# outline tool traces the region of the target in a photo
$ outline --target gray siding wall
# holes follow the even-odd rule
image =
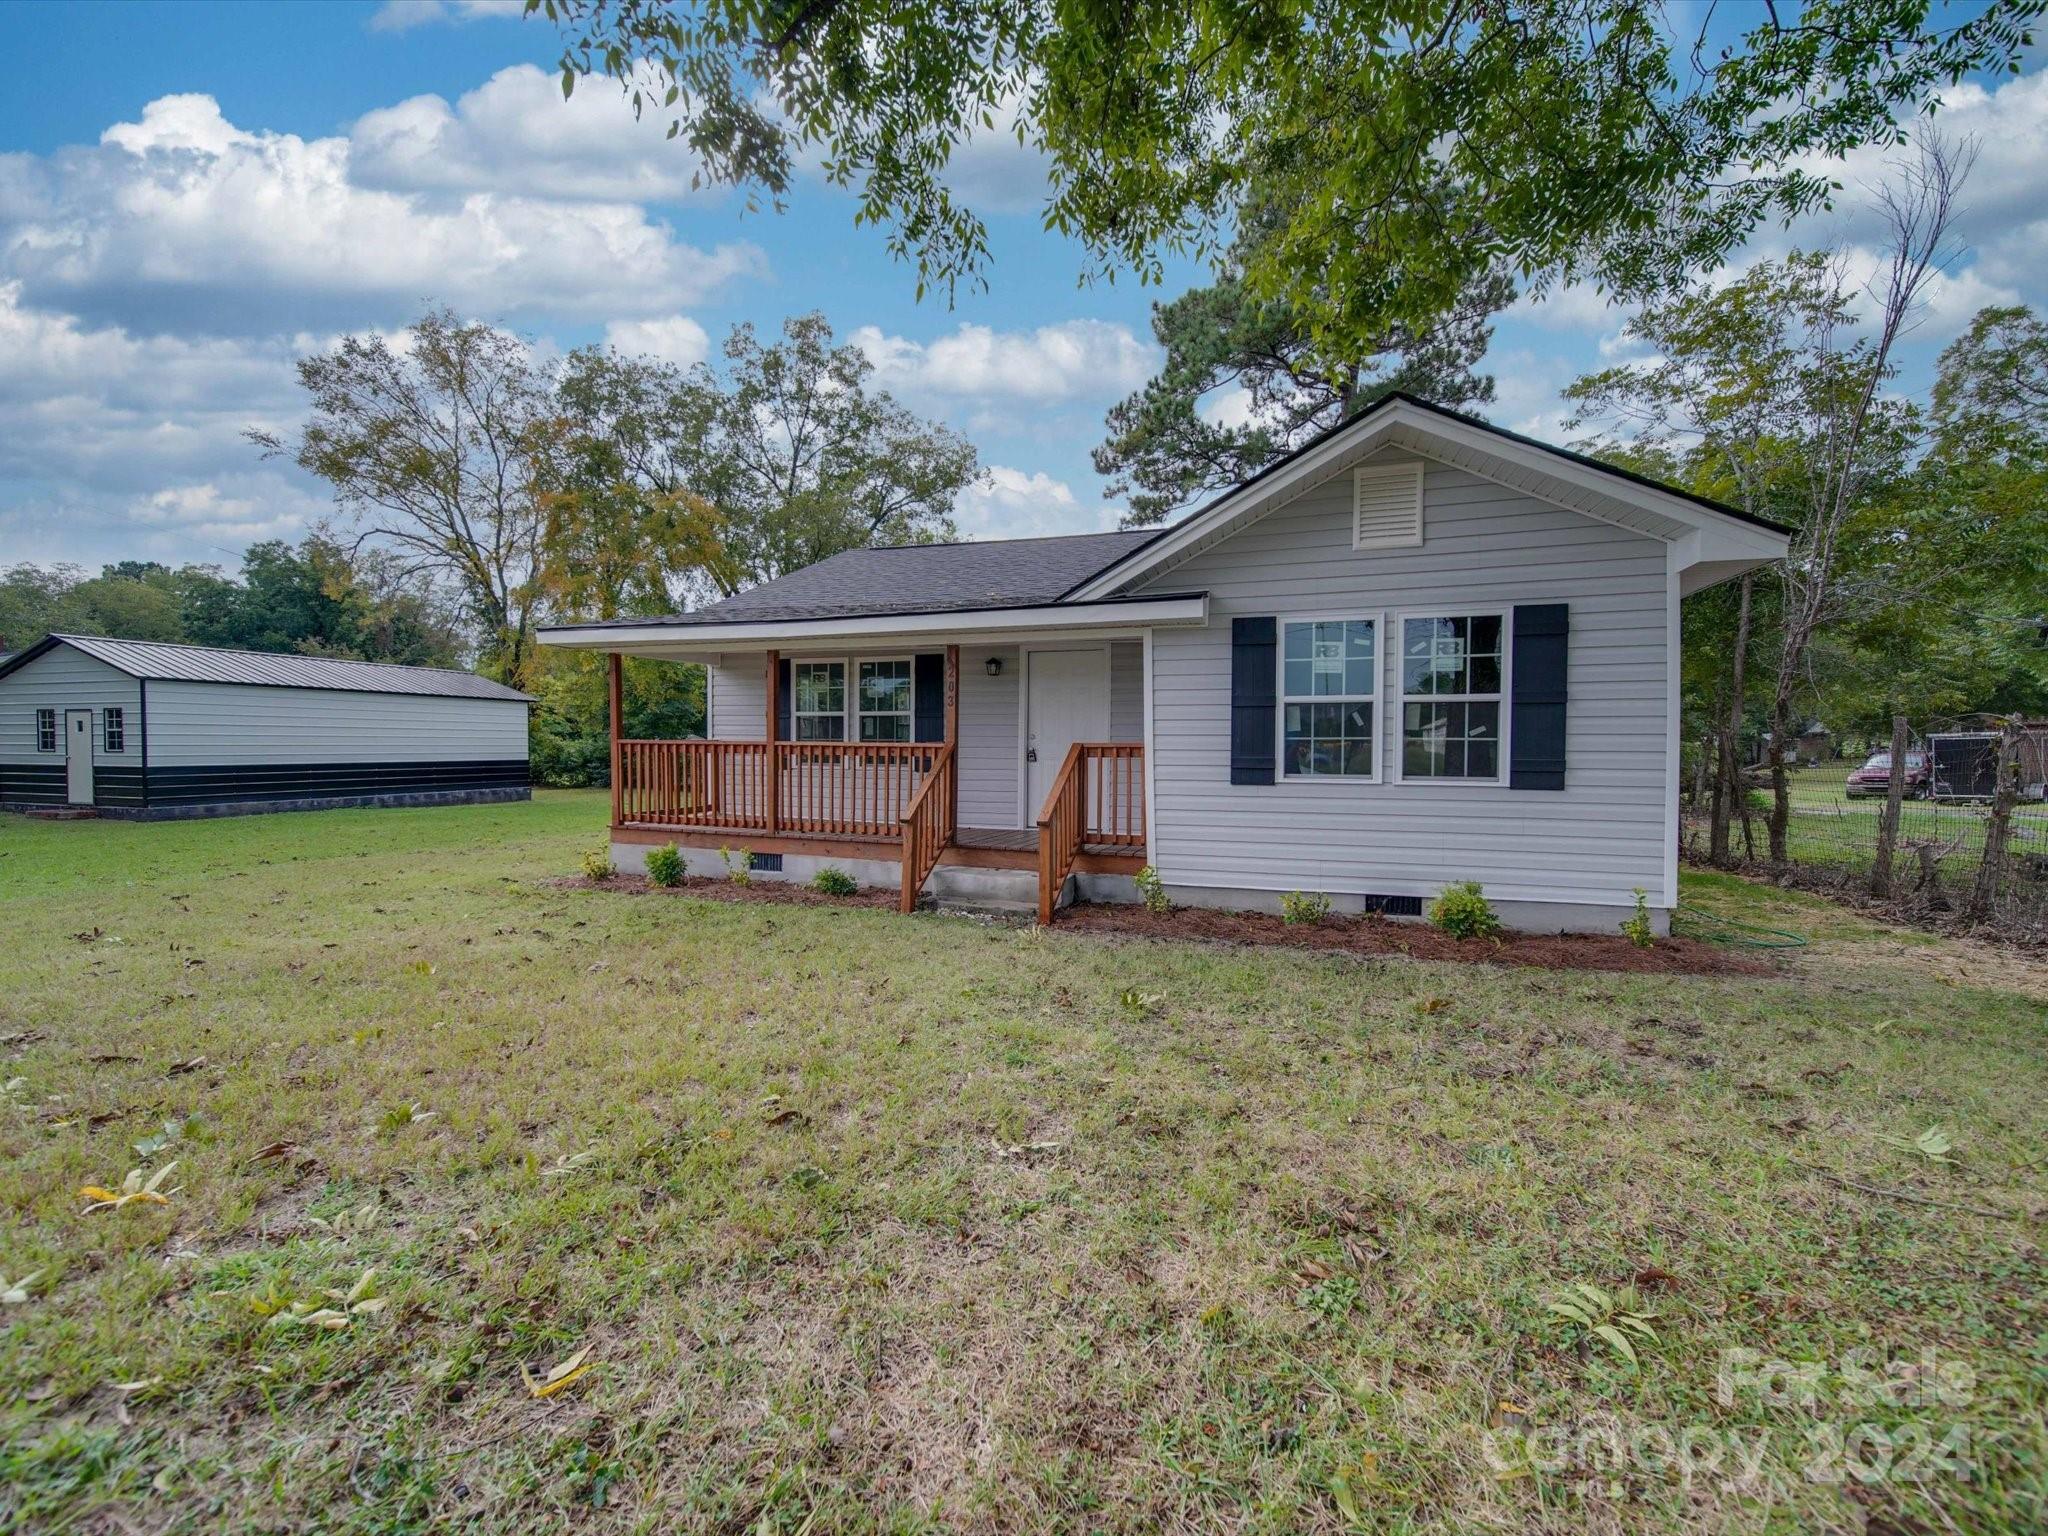
[[[1150,584],[1155,591],[1208,590],[1212,619],[1199,630],[1160,629],[1154,633],[1153,861],[1169,885],[1427,896],[1453,880],[1478,879],[1496,899],[1628,905],[1638,885],[1660,903],[1671,808],[1666,803],[1666,546],[1433,462],[1425,475],[1425,543],[1417,550],[1352,550],[1349,474],[1326,483]],[[1392,781],[1400,724],[1397,614],[1556,601],[1570,603],[1567,788],[1559,793]],[[1337,616],[1378,613],[1383,616],[1378,780],[1234,786],[1229,783],[1231,620],[1240,615]]]
[[[1114,641],[1110,648],[1110,694],[1109,739],[1116,742],[1142,742],[1144,734],[1144,710],[1143,645],[1141,641]]]
[[[765,652],[720,654],[707,665],[707,696],[709,703],[709,735],[716,740],[764,741],[766,733],[766,689]]]
[[[64,762],[62,713],[67,709],[91,708],[94,712],[94,761],[100,765],[142,768],[141,693],[139,681],[68,646],[60,645],[0,681],[0,763],[60,765]],[[55,708],[59,715],[59,750],[51,754],[36,751],[35,713],[38,708]],[[105,750],[104,721],[101,711],[110,706],[125,709],[126,751],[109,755]]]
[[[231,764],[296,764],[507,760],[527,757],[527,705],[514,701],[474,700],[274,687],[156,681],[149,686],[149,766],[169,768]]]
[[[969,827],[1008,828],[1029,825],[1038,808],[1025,806],[1020,820],[1023,766],[1019,732],[1021,656],[1017,645],[985,646],[961,645],[959,822]],[[716,739],[752,741],[765,739],[765,653],[730,653],[717,656],[708,667],[712,734]],[[1116,741],[1143,740],[1143,642],[1115,641],[1110,648],[1110,735]],[[993,656],[1003,663],[999,676],[989,677],[986,664]]]

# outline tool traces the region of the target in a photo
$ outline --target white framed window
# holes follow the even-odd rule
[[[1485,610],[1444,615],[1402,615],[1401,620],[1401,733],[1398,762],[1401,780],[1503,784],[1508,770],[1504,704],[1508,671],[1504,611]]]
[[[1341,779],[1372,781],[1378,778],[1378,693],[1380,616],[1282,618],[1280,622],[1280,735],[1278,756],[1283,780]]]
[[[102,710],[104,741],[104,750],[110,754],[125,752],[125,713],[122,707],[109,707]]]
[[[57,711],[53,708],[38,708],[35,713],[37,751],[55,753],[58,745]]]
[[[844,741],[846,736],[846,663],[841,660],[792,661],[791,668],[792,737],[798,741]]]
[[[857,740],[864,742],[911,742],[914,736],[914,703],[913,660],[909,657],[859,660],[857,664]]]

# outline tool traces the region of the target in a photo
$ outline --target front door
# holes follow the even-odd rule
[[[91,806],[94,802],[93,751],[93,714],[91,710],[67,710],[65,716],[65,729],[68,801],[73,804]]]
[[[1032,650],[1027,654],[1028,681],[1026,755],[1026,824],[1034,825],[1067,752],[1074,743],[1106,741],[1109,728],[1108,653],[1102,646],[1093,648]]]

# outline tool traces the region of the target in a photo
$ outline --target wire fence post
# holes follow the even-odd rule
[[[2022,727],[2019,715],[2006,718],[1998,741],[1995,784],[1983,852],[1965,914],[1966,922],[1972,927],[1982,925],[1989,917],[2006,872],[2012,814],[2020,789],[2019,744]]]

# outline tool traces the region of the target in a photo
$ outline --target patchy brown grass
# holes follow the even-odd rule
[[[1773,892],[1770,921],[1828,935],[1769,975],[1644,975],[1154,942],[766,898],[716,882],[658,900],[556,884],[603,817],[602,796],[544,795],[529,806],[278,817],[192,826],[0,826],[0,1275],[37,1277],[0,1314],[0,1531],[47,1532],[969,1532],[1726,1532],[2011,1531],[2042,1528],[2048,1399],[2039,1368],[2048,1060],[2041,1007],[2006,973],[1977,975],[1939,940],[1911,949],[1859,919]],[[1863,1426],[1896,1439],[1966,1430],[1971,1475],[1810,1477],[1809,1434]],[[1584,1454],[1607,1431],[1762,1437],[1759,1477]],[[1957,1404],[1851,1399],[1839,1370],[1859,1348],[1863,1367],[1952,1363],[1975,1373]],[[1718,1390],[1729,1350],[1823,1367],[1819,1407]],[[1550,1307],[1585,1282],[1655,1317],[1632,1362]],[[269,1322],[265,1309],[352,1288],[369,1269],[383,1306],[332,1330]],[[85,1214],[78,1188],[177,1158],[170,1203]],[[545,1400],[521,1380],[589,1345],[590,1372]],[[1528,1453],[1522,1430],[1567,1437],[1563,1462]]]

